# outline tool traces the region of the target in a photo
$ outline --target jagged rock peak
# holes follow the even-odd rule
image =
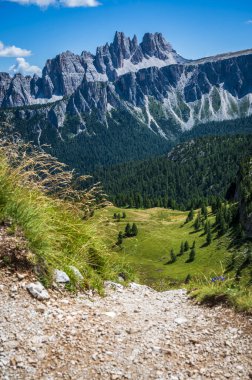
[[[167,42],[162,33],[146,33],[143,38],[143,40],[141,44],[140,45],[144,54],[146,54],[149,56],[154,56],[160,59],[164,59],[166,58],[168,53],[176,53],[174,49],[172,48],[171,44]]]
[[[136,35],[134,35],[132,39],[132,46],[137,47],[138,45],[138,39]]]

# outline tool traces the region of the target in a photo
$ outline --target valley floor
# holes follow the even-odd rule
[[[220,306],[211,309],[192,304],[183,290],[175,290],[159,293],[145,286],[132,284],[127,288],[107,283],[106,288],[107,296],[103,298],[86,294],[72,295],[64,291],[56,290],[50,291],[50,300],[44,303],[30,297],[24,285],[32,280],[31,274],[25,277],[2,269],[0,276],[0,378],[4,380],[50,380],[65,379],[69,380],[122,379],[142,380],[157,379],[183,380],[188,379],[224,379],[243,380],[252,378],[252,320]]]

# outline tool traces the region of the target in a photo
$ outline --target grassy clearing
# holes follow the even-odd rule
[[[221,237],[217,237],[217,232],[212,228],[213,239],[211,244],[207,246],[203,228],[195,233],[192,222],[184,224],[188,213],[158,208],[143,210],[129,209],[125,210],[113,207],[108,207],[97,212],[92,220],[99,223],[100,238],[114,251],[114,256],[121,258],[131,265],[136,272],[140,281],[159,290],[166,290],[173,287],[186,287],[199,302],[214,303],[222,301],[240,311],[252,311],[252,290],[249,284],[250,273],[243,273],[242,280],[238,282],[234,280],[234,271],[225,274],[225,281],[212,283],[211,278],[223,275],[226,266],[234,253],[240,255],[239,249],[232,245],[232,237],[230,232]],[[190,248],[195,240],[196,244],[196,257],[192,263],[185,263],[189,255],[189,251],[178,257],[176,262],[172,264],[166,264],[170,259],[170,251],[173,247],[175,253],[179,254],[181,241],[189,241]],[[115,245],[119,231],[123,232],[127,223],[136,223],[139,231],[137,237],[124,239],[121,248]],[[126,212],[126,219],[113,220],[114,213],[121,213]],[[189,273],[191,277],[190,285],[185,284],[185,280]],[[208,219],[213,225],[215,217],[209,213]]]
[[[142,282],[149,284],[158,288],[163,283],[169,283],[169,285],[185,282],[184,281],[188,274],[201,277],[206,276],[210,277],[221,270],[223,263],[230,254],[227,249],[230,237],[226,236],[220,239],[213,238],[213,243],[209,246],[205,246],[206,238],[202,229],[195,233],[191,222],[185,224],[187,213],[183,212],[158,208],[145,210],[126,209],[127,217],[119,222],[113,220],[113,214],[124,211],[110,206],[96,214],[95,218],[99,218],[102,216],[103,221],[100,230],[103,231],[103,238],[106,243],[112,247],[115,244],[119,231],[124,231],[126,224],[136,222],[139,232],[136,238],[124,239],[121,249],[113,247],[117,254],[125,258],[135,268],[139,275]],[[189,251],[184,253],[174,264],[166,265],[170,258],[170,251],[173,247],[175,253],[179,254],[181,242],[188,241],[190,248],[195,240],[196,242],[196,257],[194,263],[185,263],[189,255]],[[209,214],[209,220],[213,222],[214,217]]]
[[[52,281],[53,269],[57,268],[65,271],[71,279],[71,286],[73,290],[77,282],[73,272],[69,267],[74,265],[83,274],[84,280],[80,286],[97,288],[101,293],[104,279],[116,279],[121,271],[127,274],[127,269],[122,264],[119,257],[116,261],[99,236],[99,222],[86,222],[87,210],[92,211],[93,206],[91,194],[76,192],[81,195],[77,200],[73,199],[75,192],[70,186],[71,174],[67,173],[59,167],[54,167],[54,173],[48,173],[47,168],[41,164],[41,156],[33,157],[33,162],[29,157],[28,162],[25,156],[19,160],[14,160],[8,156],[9,150],[2,147],[0,154],[0,208],[2,220],[9,219],[22,230],[31,252],[30,259],[43,283],[49,286]],[[60,191],[56,194],[52,194],[51,187],[54,191],[58,186]],[[49,169],[52,172],[52,166],[48,165]],[[14,146],[11,155],[15,151]]]

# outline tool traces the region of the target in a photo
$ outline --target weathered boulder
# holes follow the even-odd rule
[[[54,272],[54,279],[56,283],[66,283],[70,282],[70,278],[69,277],[64,271],[56,269]]]
[[[50,298],[49,294],[42,284],[39,282],[35,282],[37,283],[31,283],[26,286],[26,288],[33,297],[38,299],[39,300],[47,300]]]

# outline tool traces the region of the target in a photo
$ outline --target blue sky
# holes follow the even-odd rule
[[[181,55],[187,58],[196,58],[228,51],[233,51],[252,48],[252,0],[98,0],[81,0],[16,0],[6,1],[0,0],[0,14],[1,18],[0,29],[0,71],[8,71],[11,65],[13,73],[19,69],[36,72],[35,66],[42,68],[47,58],[52,58],[58,53],[67,50],[79,53],[83,50],[94,52],[96,47],[112,40],[116,30],[123,31],[130,36],[137,35],[140,41],[145,32],[162,32],[166,38]],[[38,6],[47,3],[47,7]],[[30,5],[26,3],[35,3],[38,5]]]

